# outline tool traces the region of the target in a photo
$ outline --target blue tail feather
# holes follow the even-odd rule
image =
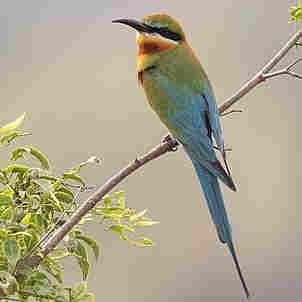
[[[222,195],[220,187],[216,176],[215,176],[193,159],[192,161],[199,179],[201,185],[204,193],[205,198],[207,202],[211,216],[217,231],[219,239],[222,243],[226,243],[228,247],[232,257],[239,277],[245,292],[248,299],[250,294],[245,281],[243,277],[237,256],[233,245],[232,236],[231,226],[229,222]]]

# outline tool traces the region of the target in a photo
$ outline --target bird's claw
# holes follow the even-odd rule
[[[177,147],[179,144],[176,139],[169,134],[167,135],[162,139],[162,143],[167,143],[171,152],[176,152],[178,149],[178,147]]]

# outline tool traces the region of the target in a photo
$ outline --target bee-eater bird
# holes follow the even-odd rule
[[[139,50],[137,61],[137,69],[139,82],[144,89],[150,105],[174,137],[181,143],[192,162],[200,181],[211,216],[221,242],[227,244],[231,254],[247,298],[249,297],[249,291],[242,274],[233,243],[230,224],[227,215],[221,191],[218,182],[218,178],[232,190],[237,191],[230,174],[226,172],[216,157],[212,140],[213,136],[218,148],[225,159],[224,143],[218,110],[212,88],[207,76],[188,43],[183,30],[178,22],[166,14],[152,14],[145,17],[140,21],[129,19],[119,19],[112,22],[125,24],[137,30],[137,42]]]

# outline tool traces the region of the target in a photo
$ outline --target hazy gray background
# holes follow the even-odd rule
[[[229,96],[267,61],[298,27],[288,23],[288,8],[296,1],[243,1],[239,0],[213,1],[129,1],[103,0],[23,1],[9,0],[0,3],[0,25],[1,45],[0,49],[1,123],[12,120],[24,111],[28,113],[24,127],[35,135],[26,139],[26,143],[38,145],[56,164],[57,172],[70,167],[92,155],[98,155],[105,159],[101,168],[94,167],[85,171],[90,184],[101,184],[121,167],[159,142],[166,131],[148,107],[142,90],[138,88],[136,76],[136,56],[135,33],[124,26],[111,24],[112,19],[123,17],[138,17],[153,12],[166,12],[180,19],[192,45],[212,80],[219,104]],[[247,96],[234,108],[243,109],[243,113],[224,118],[223,122],[226,144],[234,149],[228,158],[239,190],[236,194],[224,188],[226,203],[233,227],[233,234],[246,280],[254,296],[253,301],[300,301],[302,292],[301,217],[302,176],[300,159],[302,146],[301,127],[301,81],[284,77],[268,81]],[[130,206],[139,209],[148,208],[152,217],[162,222],[148,232],[157,244],[154,248],[133,248],[103,230],[100,225],[91,225],[91,232],[102,242],[102,259],[93,266],[89,279],[91,288],[96,294],[96,301],[242,301],[244,296],[230,256],[226,248],[218,242],[194,172],[184,153],[180,150],[151,163],[121,184],[118,188],[126,190]],[[69,266],[68,278],[73,282],[81,277]],[[1,153],[1,166],[6,165],[7,156]],[[292,49],[291,60],[302,51]]]

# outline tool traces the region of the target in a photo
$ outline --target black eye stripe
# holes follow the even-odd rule
[[[157,29],[157,32],[162,36],[169,39],[176,41],[180,41],[182,39],[181,35],[175,32],[171,31],[166,27],[162,27],[162,28]]]

